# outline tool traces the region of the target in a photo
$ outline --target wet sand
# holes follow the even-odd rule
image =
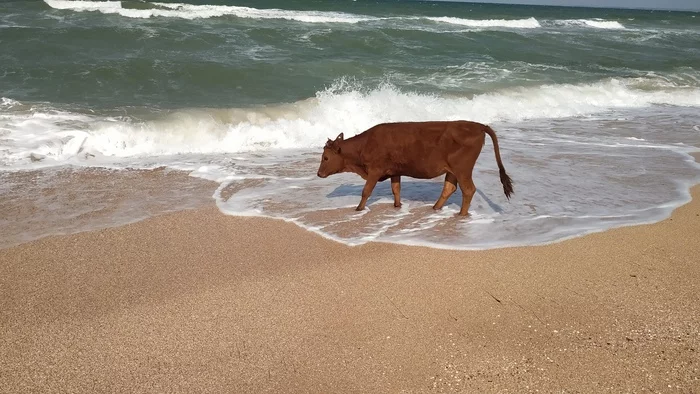
[[[281,221],[223,216],[213,207],[172,213],[111,229],[50,237],[0,250],[0,386],[3,392],[221,392],[406,393],[427,392],[665,392],[700,393],[700,187],[693,188],[694,200],[660,223],[616,229],[546,246],[462,252],[374,243],[352,248],[322,238]]]
[[[47,169],[10,172],[0,171],[0,249],[37,239],[47,235],[59,235],[122,225],[165,213],[208,206],[212,206],[212,195],[218,184],[189,176],[186,172],[161,167],[149,170],[112,170],[104,168],[81,168],[67,166]]]

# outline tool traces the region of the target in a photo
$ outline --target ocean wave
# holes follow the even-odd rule
[[[221,5],[199,5],[183,3],[138,2],[130,2],[131,6],[127,6],[121,1],[54,0],[44,0],[51,8],[65,10],[99,12],[106,14],[117,14],[125,17],[136,18],[166,17],[187,19],[208,18],[227,16],[254,19],[273,19],[288,20],[307,23],[333,23],[356,24],[362,22],[381,21],[396,22],[422,20],[437,23],[478,28],[536,29],[545,26],[568,27],[588,27],[602,29],[626,29],[620,22],[597,19],[553,20],[545,20],[541,22],[533,17],[518,19],[471,19],[447,16],[439,17],[407,16],[380,17],[339,12],[319,11],[307,11],[276,9],[262,9],[250,7]],[[141,5],[136,7],[132,3]]]
[[[394,121],[447,120],[466,119],[489,123],[499,121],[514,122],[531,119],[563,118],[597,113],[616,108],[642,108],[657,104],[700,107],[700,88],[669,88],[667,80],[654,81],[648,78],[634,78],[629,80],[613,79],[591,84],[569,85],[565,84],[503,90],[469,97],[444,97],[402,91],[388,83],[371,89],[343,78],[310,99],[287,105],[254,109],[181,110],[151,121],[126,118],[115,118],[36,108],[24,111],[0,111],[0,129],[8,131],[10,138],[0,138],[0,162],[7,166],[25,163],[32,157],[47,158],[59,162],[79,158],[158,156],[188,153],[225,153],[277,149],[301,149],[318,147],[330,136],[343,132],[349,137],[378,123]],[[2,106],[11,105],[12,100],[7,99]]]
[[[587,27],[601,29],[608,29],[619,30],[626,29],[624,25],[617,21],[604,20],[598,19],[574,19],[570,20],[554,20],[550,23],[555,26],[574,27]]]
[[[46,4],[55,9],[65,9],[77,11],[99,11],[107,13],[116,11],[122,9],[121,1],[100,1],[78,0],[43,0]]]
[[[182,3],[148,3],[151,8],[124,8],[121,1],[96,1],[70,0],[44,0],[44,2],[53,8],[58,9],[78,11],[96,11],[108,14],[118,14],[125,17],[134,18],[169,17],[187,19],[209,18],[225,16],[235,16],[241,18],[266,19],[280,19],[291,20],[308,23],[355,23],[381,19],[376,17],[336,12],[310,11],[302,11],[275,9],[260,9],[248,7],[213,5],[197,5]]]
[[[21,103],[15,100],[8,98],[4,97],[0,97],[0,108],[10,108],[15,107],[21,105]]]
[[[467,19],[452,17],[429,17],[425,18],[434,22],[447,23],[456,25],[480,28],[497,27],[531,29],[541,27],[540,23],[533,17],[525,19],[508,20],[500,19],[493,19],[481,20]]]
[[[119,1],[54,0],[43,0],[46,4],[56,9],[79,11],[90,11],[108,14],[117,14],[131,18],[167,17],[189,19],[234,16],[241,18],[260,19],[278,19],[289,20],[307,23],[340,23],[353,24],[372,21],[413,21],[421,19],[442,23],[479,28],[499,27],[512,28],[537,28],[541,26],[535,18],[508,20],[491,19],[478,20],[449,17],[416,17],[412,16],[378,17],[338,12],[316,11],[304,11],[277,9],[262,9],[238,6],[206,5],[197,5],[182,3],[147,3],[149,8],[124,7],[123,3]]]

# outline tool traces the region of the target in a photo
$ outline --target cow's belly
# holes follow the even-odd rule
[[[446,173],[446,170],[442,170],[428,171],[406,171],[401,175],[410,177],[418,179],[431,179],[437,177]]]
[[[442,163],[437,163],[429,165],[422,165],[418,166],[414,165],[407,166],[403,166],[403,168],[397,169],[392,175],[406,176],[419,179],[431,179],[447,173],[446,166]]]

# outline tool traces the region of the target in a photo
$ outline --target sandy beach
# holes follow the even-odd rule
[[[170,213],[120,227],[45,238],[0,250],[0,386],[3,392],[229,392],[343,392],[671,392],[692,393],[700,391],[700,241],[700,186],[691,190],[695,198],[660,223],[615,229],[545,246],[462,252],[374,243],[352,248],[330,241],[282,221],[224,216],[214,207]]]

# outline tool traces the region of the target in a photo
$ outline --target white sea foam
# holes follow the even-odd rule
[[[571,20],[555,20],[550,23],[556,26],[567,26],[584,27],[588,27],[600,29],[610,29],[619,30],[626,29],[624,25],[617,21],[604,20],[598,19],[573,19]]]
[[[616,21],[610,21],[590,20],[582,20],[583,23],[588,26],[601,29],[627,29],[622,24]]]
[[[115,12],[122,9],[121,1],[99,1],[77,0],[44,0],[46,4],[56,9],[65,9],[79,11],[98,11],[107,13],[111,12]]]
[[[182,3],[149,3],[158,8],[142,9],[124,8],[120,1],[99,1],[61,0],[44,0],[51,8],[79,11],[97,11],[107,14],[118,14],[126,17],[135,18],[167,17],[189,19],[221,17],[228,15],[243,18],[266,19],[283,19],[309,23],[354,23],[381,19],[375,17],[336,12],[286,10],[278,9],[260,9],[248,7],[216,5],[197,5]]]
[[[435,119],[470,119],[486,123],[519,121],[543,118],[561,118],[586,115],[617,108],[642,108],[657,104],[683,106],[700,106],[700,88],[669,89],[664,80],[660,81],[657,90],[649,90],[654,81],[636,78],[629,80],[613,79],[592,84],[572,85],[550,85],[528,88],[509,89],[468,97],[442,97],[401,91],[389,83],[370,89],[342,80],[318,94],[315,98],[284,106],[255,109],[182,110],[152,121],[121,119],[35,108],[31,110],[0,113],[0,129],[8,132],[12,138],[0,139],[0,163],[23,165],[29,162],[32,153],[59,162],[75,158],[160,156],[191,153],[199,154],[313,148],[319,146],[329,137],[343,132],[349,137],[378,123],[393,121],[415,121]],[[15,101],[4,99],[1,107],[17,105]]]
[[[477,20],[473,19],[468,19],[453,17],[427,17],[426,19],[436,22],[479,28],[498,27],[510,28],[527,29],[539,28],[541,26],[537,19],[533,17],[525,19],[508,20],[500,19]]]
[[[21,103],[15,100],[9,99],[11,98],[1,97],[0,100],[0,108],[11,108],[16,106],[21,105]]]

